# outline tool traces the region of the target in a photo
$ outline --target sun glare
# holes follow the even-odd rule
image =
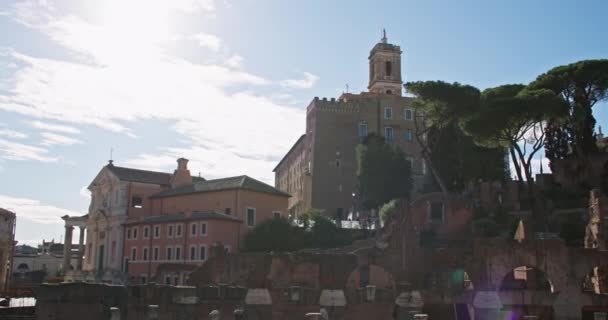
[[[128,58],[143,59],[150,57],[156,57],[159,52],[159,46],[172,40],[172,18],[177,10],[184,10],[188,9],[184,1],[156,1],[134,0],[123,1],[114,0],[95,2],[98,19],[98,24],[91,25],[91,29],[80,36],[95,39],[93,44],[89,40],[85,40],[89,45],[95,48],[97,58],[102,62],[118,63],[122,61],[132,61]]]

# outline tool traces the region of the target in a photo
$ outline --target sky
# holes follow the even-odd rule
[[[377,1],[183,0],[115,0],[93,1],[69,0],[0,1],[0,182],[0,206],[17,211],[17,241],[34,245],[44,239],[62,240],[63,230],[62,215],[86,215],[90,199],[87,186],[112,155],[116,165],[172,172],[178,157],[187,157],[192,174],[215,178],[246,174],[273,185],[273,167],[304,131],[306,106],[315,97],[338,97],[348,84],[351,93],[367,89],[367,59],[370,49],[379,41],[384,27],[390,42],[402,46],[402,71],[405,81],[433,80],[456,81],[483,89],[507,83],[527,83],[553,67],[582,60],[608,57],[606,1],[585,1],[584,5],[574,1],[435,1]],[[608,107],[605,103],[595,106],[595,119],[608,130]]]

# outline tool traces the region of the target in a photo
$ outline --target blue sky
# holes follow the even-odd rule
[[[0,168],[0,207],[11,208],[18,212],[17,240],[29,243],[51,238],[59,239],[63,233],[60,215],[87,213],[89,198],[85,188],[108,159],[111,147],[117,165],[172,171],[180,155],[191,159],[191,172],[210,178],[246,174],[273,183],[272,168],[304,129],[305,107],[314,96],[337,97],[348,82],[351,93],[366,90],[368,53],[386,27],[390,42],[400,45],[403,51],[403,73],[405,81],[432,80],[458,81],[483,88],[509,83],[526,83],[552,67],[581,60],[608,57],[607,26],[605,22],[608,1],[585,1],[584,5],[570,1],[377,1],[181,0],[172,1],[114,0],[103,1],[34,0],[11,2],[0,3]],[[598,123],[608,129],[608,109],[605,103],[594,108]]]

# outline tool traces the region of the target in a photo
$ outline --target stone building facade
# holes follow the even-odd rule
[[[355,148],[368,135],[373,133],[383,136],[387,142],[402,149],[412,164],[412,170],[415,186],[420,187],[426,174],[426,166],[420,155],[420,146],[417,139],[416,126],[417,117],[412,105],[413,98],[402,96],[401,47],[388,43],[385,36],[370,52],[369,61],[369,91],[358,94],[344,93],[338,99],[314,98],[307,108],[306,131],[277,165],[274,170],[276,187],[292,194],[289,210],[291,215],[297,215],[311,208],[323,209],[328,216],[345,219],[355,206],[357,194],[356,159]]]
[[[15,238],[16,216],[15,212],[0,208],[0,294],[8,290],[12,266],[12,262],[16,243]]]
[[[182,265],[198,266],[207,260],[209,248],[216,243],[222,243],[226,250],[238,252],[247,233],[259,223],[271,218],[283,216],[286,212],[289,195],[261,182],[247,176],[201,181],[194,184],[186,184],[154,195],[149,198],[149,208],[128,218],[125,224],[126,235],[123,257],[124,269],[132,281],[144,283],[153,278],[160,282],[168,284],[183,284],[192,268],[182,268]],[[178,265],[172,268],[158,268],[165,264]]]
[[[71,251],[72,235],[74,227],[80,227],[80,243],[84,243],[84,249],[74,271],[66,273],[66,279],[124,283],[128,281],[144,282],[156,275],[157,266],[164,264],[198,264],[205,260],[204,248],[218,241],[237,251],[246,233],[258,223],[286,212],[289,195],[253,178],[242,176],[211,180],[191,176],[187,166],[188,159],[179,158],[176,170],[172,174],[116,166],[111,162],[102,169],[89,186],[92,197],[88,215],[80,217],[63,217],[66,223],[66,246],[64,251]],[[186,275],[167,271],[171,283],[181,283]]]

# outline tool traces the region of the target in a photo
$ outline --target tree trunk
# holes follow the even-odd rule
[[[542,200],[540,196],[537,193],[531,171],[531,162],[532,158],[526,160],[525,156],[522,151],[520,147],[515,143],[513,146],[516,151],[522,167],[526,180],[528,198],[531,203],[531,207],[533,224],[533,230],[541,230],[546,231],[546,221],[544,221],[544,212]]]

